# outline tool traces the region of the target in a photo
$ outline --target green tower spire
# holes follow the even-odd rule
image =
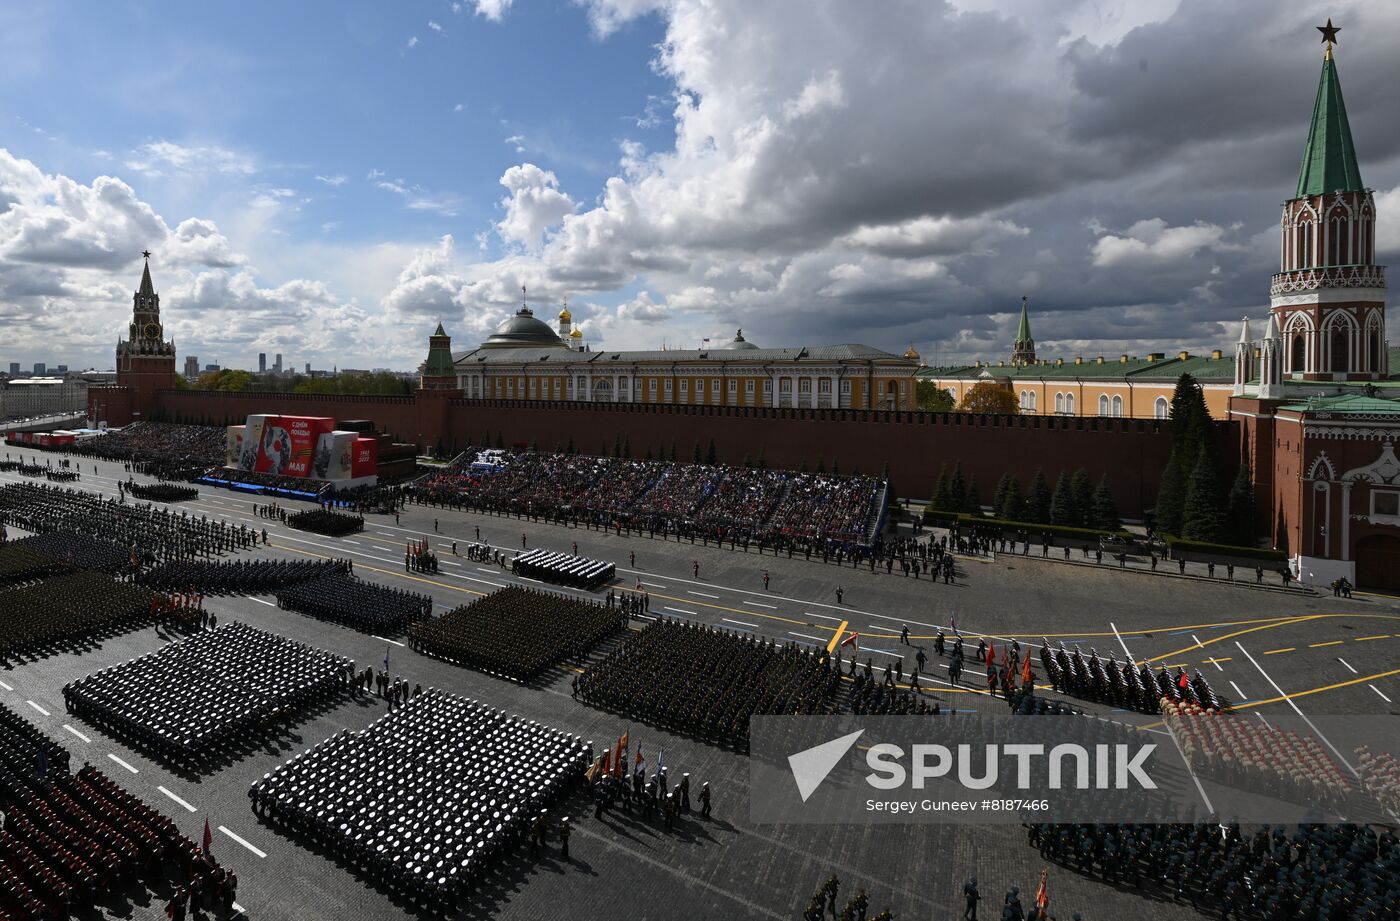
[[[1017,342],[1027,342],[1032,340],[1028,315],[1027,298],[1023,297],[1019,322],[1018,332],[1016,338]]]
[[[1325,57],[1295,196],[1301,198],[1342,190],[1359,191],[1364,189],[1360,175],[1330,41]]]

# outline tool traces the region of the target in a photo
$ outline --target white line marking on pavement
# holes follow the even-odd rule
[[[1357,670],[1344,660],[1338,656],[1337,660],[1342,664],[1350,671],[1354,674],[1358,674]]]
[[[476,567],[477,571],[482,572],[496,574],[499,570],[488,568]]]
[[[265,605],[270,606],[276,607],[276,604],[259,598],[249,596],[251,600]]]
[[[668,587],[661,584],[643,581],[642,580],[641,584],[646,586],[664,589]]]
[[[440,562],[446,565],[450,565],[456,567],[462,566],[463,564],[449,560],[440,560]]]
[[[159,785],[157,789],[174,802],[183,807],[190,812],[195,812],[196,808],[165,787]]]
[[[465,580],[488,585],[500,588],[506,588],[505,584],[463,575],[459,576],[453,573],[449,573],[446,575],[452,575]]]
[[[63,728],[81,740],[86,743],[90,743],[91,739],[87,736],[69,724],[64,724]]]
[[[900,618],[872,613],[867,616],[887,620],[903,624],[909,624],[927,627],[934,629],[942,629],[941,625],[935,625],[912,620],[907,620]]]
[[[1300,709],[1297,705],[1262,668],[1252,655],[1237,641],[1236,645],[1277,692],[1281,696],[1285,697],[1288,704],[1304,721],[1315,734],[1333,753],[1336,757],[1355,777],[1359,776],[1356,770],[1346,758]]]
[[[697,612],[666,606],[665,605],[664,610],[670,611],[694,617],[699,616]]]
[[[14,691],[13,687],[2,681],[0,681],[0,687],[2,687],[8,691]]]
[[[220,825],[219,830],[260,858],[266,858],[267,854],[224,826]],[[243,909],[235,903],[233,907],[237,910],[241,912]]]
[[[718,600],[720,596],[707,593],[690,590],[687,590],[687,593],[694,595]]]
[[[139,770],[116,755],[111,753],[108,753],[107,757],[131,773],[136,774]]]
[[[1230,684],[1236,693],[1238,698],[1241,700],[1247,699],[1247,696],[1234,681],[1230,681]]]
[[[1391,698],[1387,696],[1374,685],[1369,683],[1368,686],[1380,696],[1384,700],[1388,703],[1392,703]]]
[[[812,640],[821,643],[825,643],[829,641],[829,638],[822,638],[792,631],[788,631],[789,634],[795,636],[805,639]]]
[[[804,616],[812,617],[832,621],[838,623],[842,622],[846,619],[826,615],[822,615],[807,611],[803,611]]]
[[[519,578],[525,581],[531,582],[537,584],[543,584],[542,580],[532,579],[534,578],[520,576]]]
[[[1135,661],[1132,656],[1121,634],[1114,623],[1110,621],[1110,626],[1118,640],[1130,664]],[[1202,798],[1205,799],[1205,795],[1202,790]],[[1208,808],[1210,801],[1206,800]],[[1200,645],[1197,639],[1197,645]]]
[[[32,700],[27,700],[26,703],[39,713],[45,716],[51,716],[50,712],[34,701]]]
[[[1193,633],[1191,637],[1198,647],[1202,647],[1203,645],[1196,635]]]
[[[722,621],[747,627],[756,629],[757,625],[752,623],[741,621],[727,617],[725,618],[721,618]]]
[[[375,639],[390,643],[400,647],[404,647],[406,645],[404,643],[376,635],[372,635]]]
[[[348,538],[343,538],[343,541],[350,544],[359,545],[359,542]]]
[[[380,536],[391,537],[396,537],[398,536],[388,532],[374,532]]]

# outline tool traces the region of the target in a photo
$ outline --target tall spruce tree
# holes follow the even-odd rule
[[[1033,479],[1027,499],[1027,517],[1029,521],[1037,523],[1048,523],[1050,517],[1051,491],[1043,470],[1038,470]]]
[[[1242,460],[1229,493],[1226,505],[1227,532],[1229,540],[1242,546],[1254,546],[1256,537],[1254,518],[1254,494],[1248,461]]]
[[[1224,520],[1221,509],[1219,479],[1215,465],[1206,447],[1203,443],[1199,449],[1196,461],[1189,482],[1184,505],[1182,528],[1182,536],[1190,540],[1216,542],[1221,540]]]
[[[1181,535],[1187,484],[1185,474],[1173,455],[1169,458],[1160,480],[1156,506],[1155,527],[1158,532],[1171,535]]]
[[[1092,526],[1107,530],[1116,530],[1121,526],[1117,505],[1108,481],[1108,477],[1105,473],[1101,478],[1092,498]]]
[[[983,513],[982,504],[976,474],[974,474],[969,477],[966,499],[964,503],[964,511],[967,513],[977,517],[981,517]]]
[[[1009,473],[1004,473],[999,480],[995,488],[992,503],[992,513],[995,517],[1000,514],[1001,510],[1006,503],[1008,495],[1010,491],[1012,479]]]
[[[1052,496],[1050,506],[1050,521],[1055,524],[1062,525],[1078,525],[1082,523],[1082,518],[1068,473],[1061,469]]]
[[[965,511],[966,491],[966,482],[960,460],[955,462],[953,471],[948,483],[948,511],[960,513]]]
[[[1079,520],[1072,523],[1080,526],[1095,527],[1094,498],[1094,485],[1087,472],[1083,467],[1075,471],[1071,481],[1071,487],[1074,493],[1079,513]]]
[[[934,485],[931,504],[933,509],[940,511],[948,511],[948,475],[946,463],[940,465]]]
[[[1005,496],[1002,502],[994,512],[998,518],[1011,521],[1022,521],[1026,520],[1025,503],[1019,478],[1011,476],[1009,480]]]

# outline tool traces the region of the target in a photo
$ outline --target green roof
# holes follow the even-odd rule
[[[922,378],[965,379],[978,378],[984,371],[992,376],[1026,380],[1040,379],[1102,381],[1147,380],[1174,382],[1182,373],[1189,372],[1201,383],[1233,382],[1234,372],[1233,356],[1228,355],[1216,360],[1197,355],[1183,360],[1174,356],[1153,361],[1143,358],[1132,358],[1125,362],[1110,358],[1101,364],[1088,360],[1080,364],[1069,361],[1058,365],[1052,361],[1027,365],[1013,365],[1009,364],[921,369],[917,376]]]
[[[1389,414],[1400,415],[1400,400],[1390,400],[1356,394],[1346,394],[1330,397],[1316,397],[1305,402],[1285,405],[1281,409],[1296,411],[1364,414],[1368,415],[1381,414]]]
[[[1296,198],[1319,195],[1339,190],[1359,191],[1363,189],[1335,63],[1329,50],[1323,66],[1297,187]]]

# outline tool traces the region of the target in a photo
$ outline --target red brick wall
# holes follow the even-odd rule
[[[879,473],[887,462],[898,495],[920,498],[930,496],[940,464],[962,462],[966,475],[976,475],[983,500],[988,503],[1003,472],[1015,474],[1026,488],[1038,469],[1053,483],[1061,470],[1086,469],[1095,481],[1106,472],[1123,513],[1132,518],[1155,502],[1157,485],[1170,448],[1164,424],[1154,420],[1027,416],[988,416],[824,409],[784,409],[540,401],[468,400],[421,392],[415,397],[364,397],[164,390],[158,394],[157,407],[167,420],[235,425],[254,412],[371,419],[379,430],[430,449],[441,439],[445,449],[454,452],[485,438],[553,450],[572,441],[579,452],[610,451],[617,437],[629,440],[633,457],[668,449],[674,441],[679,458],[689,459],[698,439],[703,454],[713,438],[719,460],[735,464],[762,456],[769,467],[839,466],[845,472]],[[1239,426],[1222,423],[1223,443],[1235,445]]]

